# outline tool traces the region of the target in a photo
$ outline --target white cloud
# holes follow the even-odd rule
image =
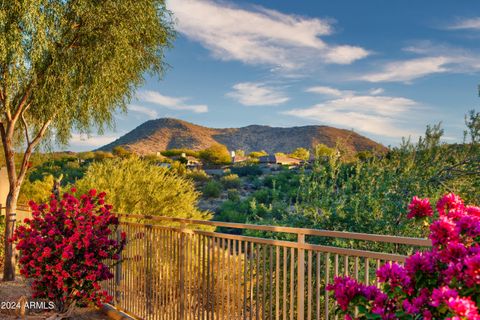
[[[305,91],[307,92],[319,94],[327,96],[339,97],[344,96],[352,95],[354,91],[346,91],[326,86],[316,86],[308,88]]]
[[[158,113],[157,111],[143,106],[133,104],[128,106],[128,110],[131,111],[137,112],[148,116],[148,118],[153,119],[158,118]]]
[[[418,133],[414,130],[408,130],[405,123],[408,123],[407,115],[415,108],[420,106],[417,102],[407,98],[400,97],[378,96],[359,95],[329,100],[303,109],[295,109],[284,112],[285,114],[306,119],[318,121],[324,123],[349,129],[352,128],[361,132],[383,136],[397,138]]]
[[[259,106],[278,105],[287,102],[289,99],[285,94],[277,89],[278,88],[271,87],[261,83],[245,82],[241,83],[238,83],[233,86],[233,91],[226,94],[230,97],[236,100],[240,103],[247,106]]]
[[[471,74],[480,71],[480,54],[466,49],[445,44],[437,44],[430,41],[418,41],[413,45],[403,48],[404,51],[410,54],[418,55],[418,57],[406,60],[393,61],[381,66],[379,70],[355,77],[357,79],[372,82],[403,82],[408,83],[415,79],[428,76],[434,74],[448,73]]]
[[[383,67],[381,71],[368,74],[359,77],[360,80],[365,80],[371,82],[407,82],[417,78],[436,73],[441,73],[448,72],[447,64],[451,62],[450,57],[441,56],[436,57],[425,57],[402,61],[397,61],[389,63]]]
[[[152,103],[167,108],[175,110],[188,111],[192,111],[196,113],[203,113],[208,112],[208,105],[203,105],[187,104],[186,102],[189,98],[179,97],[172,97],[163,95],[155,91],[143,90],[138,93],[137,97],[140,101]]]
[[[456,30],[463,30],[467,29],[476,30],[480,30],[480,17],[474,17],[476,18],[472,18],[460,20],[456,23],[449,26],[448,27],[447,29]]]
[[[81,149],[90,148],[94,148],[103,146],[116,140],[121,134],[111,135],[113,134],[87,136],[83,134],[73,134],[69,142],[70,145]]]
[[[319,37],[333,34],[332,24],[330,20],[289,15],[257,6],[253,7],[248,10],[224,3],[208,0],[203,1],[193,0],[169,0],[166,5],[174,14],[177,20],[176,29],[189,38],[199,42],[205,47],[211,51],[215,58],[226,60],[236,60],[248,64],[263,64],[290,70],[304,66],[308,62],[323,60],[324,63],[349,64],[368,55],[368,51],[360,47],[348,45],[328,45]]]
[[[374,88],[370,90],[369,89],[369,94],[372,95],[379,95],[384,93],[384,89],[382,88]]]

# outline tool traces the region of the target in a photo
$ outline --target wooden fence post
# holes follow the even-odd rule
[[[304,320],[305,290],[304,292],[305,276],[305,250],[299,247],[305,243],[305,235],[300,233],[296,235],[298,236],[297,241],[299,245],[298,249],[297,260],[297,316],[297,320]]]

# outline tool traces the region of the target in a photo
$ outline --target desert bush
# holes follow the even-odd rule
[[[118,219],[111,213],[112,206],[104,204],[105,193],[98,194],[94,189],[77,198],[73,189],[71,194],[64,194],[62,200],[58,201],[53,197],[49,204],[38,204],[33,201],[29,202],[32,212],[33,219],[25,219],[25,225],[19,226],[15,231],[12,241],[17,242],[17,248],[20,252],[20,273],[28,279],[32,279],[33,298],[47,299],[54,302],[57,311],[68,314],[77,303],[92,302],[99,306],[104,302],[109,302],[112,298],[106,291],[101,289],[100,282],[114,277],[110,269],[119,259],[119,255],[125,243],[124,235],[118,241],[110,239],[111,235],[115,233],[119,223]]]
[[[122,146],[116,146],[112,149],[112,153],[114,156],[123,158],[132,156],[133,154],[133,152],[129,150]]]
[[[260,151],[254,151],[248,154],[249,157],[252,158],[258,159],[259,158],[263,156],[265,156],[269,154],[266,151],[262,150]]]
[[[242,177],[247,176],[259,176],[263,174],[262,170],[258,165],[252,164],[249,164],[245,165],[237,165],[231,168],[231,172],[238,175]]]
[[[304,148],[300,148],[302,147],[296,149],[288,156],[293,157],[298,159],[307,160],[310,158],[310,151]]]
[[[199,157],[206,163],[216,165],[227,164],[231,163],[231,159],[230,154],[226,146],[219,144],[217,144],[199,152]]]
[[[212,180],[205,185],[202,191],[204,196],[204,197],[211,198],[218,198],[220,195],[222,191],[222,186],[219,182]]]
[[[112,153],[111,152],[101,151],[95,151],[94,154],[94,159],[97,161],[102,161],[106,159],[110,159],[114,157]]]
[[[176,174],[168,168],[160,167],[135,157],[123,159],[118,158],[91,164],[83,179],[79,180],[76,185],[80,191],[88,190],[94,186],[107,192],[107,201],[113,204],[118,212],[179,217],[201,219],[209,219],[209,214],[198,210],[196,206],[200,195],[196,190],[193,182]]]
[[[52,192],[52,189],[54,185],[54,178],[51,174],[43,177],[43,179],[30,182],[30,180],[26,179],[22,186],[19,199],[19,203],[24,203],[25,205],[28,201],[32,200],[37,203],[44,203],[48,201]]]
[[[434,201],[438,199],[446,192],[455,192],[471,203],[480,204],[480,146],[474,133],[468,142],[458,145],[451,145],[440,143],[443,132],[439,126],[427,127],[425,135],[415,144],[405,140],[401,146],[391,149],[387,154],[374,157],[367,161],[342,162],[341,152],[335,152],[325,161],[317,161],[311,171],[302,175],[298,194],[296,219],[303,224],[322,229],[423,237],[427,235],[425,230],[414,225],[401,213],[408,203],[408,199],[417,194],[421,196],[430,195]],[[476,121],[474,116],[466,128],[473,126],[475,121],[480,122],[480,116]],[[290,224],[290,218],[285,216],[285,224]]]
[[[237,174],[230,174],[223,176],[220,180],[222,184],[225,188],[230,189],[237,188],[241,186],[241,180]]]
[[[185,176],[187,173],[187,168],[186,164],[180,161],[173,161],[170,165],[170,170],[175,174],[179,176]]]
[[[239,202],[240,200],[240,194],[238,190],[236,189],[231,189],[227,190],[227,196],[228,200],[236,202]]]
[[[210,180],[210,176],[203,170],[197,169],[193,170],[189,170],[186,175],[187,177],[187,178],[191,179],[196,182],[205,182]]]
[[[183,153],[184,153],[188,156],[199,157],[199,153],[200,152],[189,149],[171,149],[160,152],[162,153],[160,154],[167,157],[179,156]]]

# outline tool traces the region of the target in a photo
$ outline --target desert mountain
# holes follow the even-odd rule
[[[347,145],[354,150],[359,151],[378,149],[385,149],[385,147],[353,131],[326,126],[306,126],[285,128],[255,125],[239,128],[218,129],[205,127],[180,120],[169,118],[162,118],[148,121],[111,143],[100,148],[100,150],[110,150],[116,146],[123,146],[139,154],[149,154],[169,149],[180,148],[186,148],[196,150],[201,150],[218,143],[226,145],[229,150],[243,150],[248,153],[254,151],[264,150],[270,153],[282,152],[289,153],[299,147],[311,149],[316,145],[322,143],[330,147],[334,146],[338,139],[345,140]]]

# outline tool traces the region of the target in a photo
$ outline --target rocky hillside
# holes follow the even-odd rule
[[[332,147],[338,139],[346,140],[349,147],[357,151],[377,149],[384,149],[385,147],[371,140],[352,131],[325,126],[306,126],[285,128],[255,125],[239,128],[217,129],[200,126],[185,121],[168,118],[155,119],[144,123],[115,141],[100,148],[100,150],[110,150],[116,146],[123,146],[139,154],[149,154],[173,148],[186,148],[196,150],[202,150],[214,144],[219,143],[226,145],[229,150],[243,150],[248,153],[254,151],[264,150],[269,153],[282,152],[288,153],[299,147],[310,149],[314,146],[321,143]]]

